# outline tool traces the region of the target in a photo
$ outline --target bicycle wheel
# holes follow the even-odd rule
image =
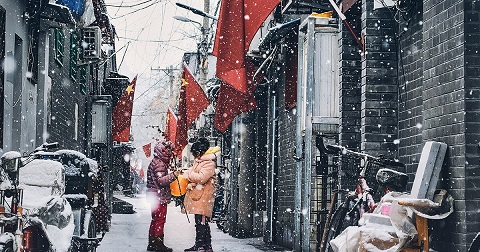
[[[343,202],[335,211],[329,224],[327,234],[325,238],[324,245],[325,249],[323,250],[327,252],[331,252],[333,251],[330,245],[330,241],[339,235],[346,227],[344,227],[344,223],[347,212],[348,209],[345,207],[345,203]]]
[[[480,233],[478,233],[475,238],[474,238],[472,243],[469,248],[468,252],[479,252],[480,250]]]

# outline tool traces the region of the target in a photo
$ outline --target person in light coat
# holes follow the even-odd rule
[[[154,157],[150,163],[147,172],[147,196],[152,205],[151,214],[152,218],[149,231],[149,242],[147,248],[148,251],[155,251],[170,252],[174,250],[164,245],[164,227],[166,220],[167,210],[167,206],[171,199],[170,183],[174,181],[178,175],[178,171],[170,172],[169,174],[169,166],[170,160],[173,154],[172,152],[173,148],[170,142],[159,142],[154,149]]]
[[[208,153],[209,147],[209,143],[207,139],[203,138],[199,138],[191,147],[191,152],[195,158],[193,166],[186,170],[183,175],[189,182],[184,201],[185,209],[187,213],[195,215],[195,223],[196,233],[195,244],[193,247],[183,250],[186,252],[195,251],[212,252],[211,239],[211,233],[209,223],[210,219],[212,216],[215,198],[216,162],[216,158],[219,154],[218,149],[213,153]]]

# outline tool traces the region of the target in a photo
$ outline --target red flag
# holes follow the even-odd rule
[[[145,154],[145,155],[147,158],[151,156],[151,143],[148,144],[143,146],[143,150]]]
[[[136,75],[130,84],[123,93],[119,99],[112,113],[112,140],[120,142],[127,142],[129,141],[131,121],[132,110],[133,106],[134,94],[136,83],[137,77]]]
[[[166,120],[165,137],[166,139],[172,143],[175,143],[176,130],[177,124],[177,119],[171,108],[168,108]]]
[[[174,145],[174,152],[176,153],[177,157],[181,157],[181,153],[184,147],[188,143],[187,138],[187,128],[188,130],[186,118],[187,113],[186,102],[186,93],[185,86],[182,81],[179,98],[178,112],[176,132],[175,140]]]
[[[217,28],[213,52],[217,59],[216,76],[242,93],[247,93],[249,89],[247,82],[246,56],[251,42],[254,36],[267,17],[280,2],[280,0],[232,0],[228,1],[222,1]]]
[[[220,87],[219,94],[215,111],[214,125],[216,129],[223,133],[231,123],[236,116],[241,113],[252,110],[256,108],[256,102],[253,93],[253,91],[248,94],[245,94],[237,90],[228,84],[222,83]]]
[[[208,106],[210,104],[207,97],[202,88],[198,83],[186,65],[184,65],[183,74],[183,78],[182,80],[183,84],[186,88],[186,96],[187,118],[187,127],[189,127]]]
[[[177,124],[176,130],[175,143],[175,152],[179,158],[183,149],[188,142],[187,130],[200,114],[206,109],[209,104],[209,102],[203,90],[191,73],[188,69],[188,67],[184,65],[184,68],[179,100]]]

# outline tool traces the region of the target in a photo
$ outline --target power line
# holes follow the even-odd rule
[[[120,2],[120,5],[108,4],[106,4],[106,6],[111,7],[121,8],[126,7],[128,8],[137,6],[150,2],[155,0],[146,0],[146,1],[138,3],[131,5],[123,5],[123,0],[121,4]]]
[[[128,13],[124,14],[120,16],[111,17],[111,19],[118,19],[124,17],[128,15],[130,15],[139,11],[144,10],[158,3],[158,0],[155,1],[155,2],[141,8]]]

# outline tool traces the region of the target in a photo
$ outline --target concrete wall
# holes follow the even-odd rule
[[[2,2],[2,6],[6,11],[6,17],[5,50],[6,57],[5,64],[6,69],[5,74],[5,83],[4,90],[5,94],[4,105],[4,126],[3,130],[4,142],[2,147],[3,151],[15,150],[23,152],[33,149],[35,142],[35,131],[33,130],[35,126],[36,88],[27,78],[27,69],[29,38],[28,33],[28,26],[26,20],[23,15],[26,9],[25,3],[12,0],[7,0]]]

